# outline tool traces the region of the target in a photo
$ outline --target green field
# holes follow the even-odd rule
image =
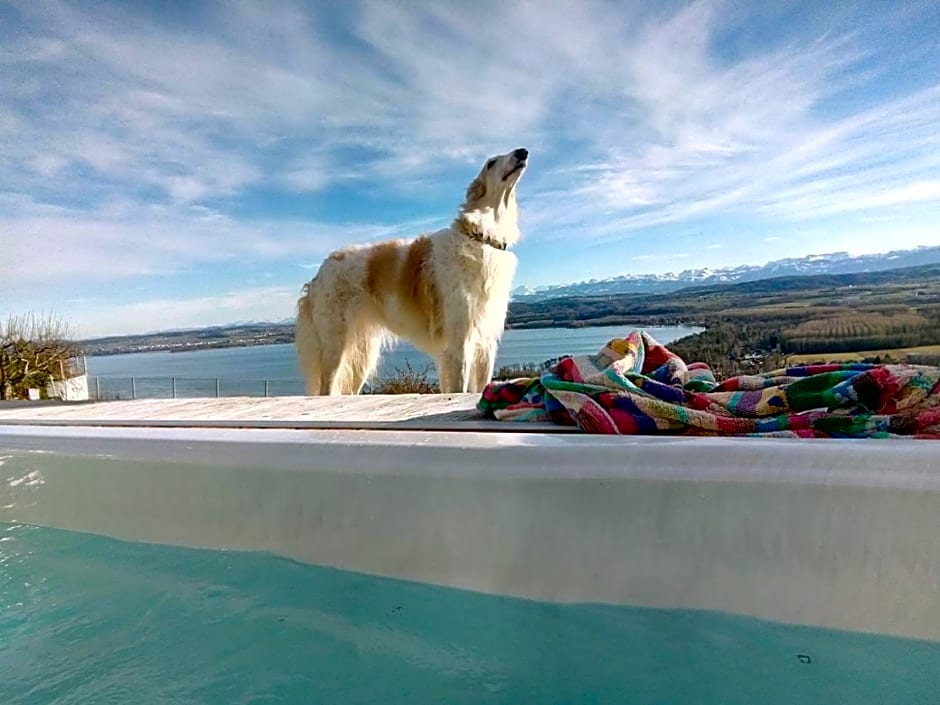
[[[615,324],[653,325],[694,324],[706,327],[706,332],[674,342],[670,347],[687,360],[705,361],[722,375],[781,367],[789,361],[875,359],[890,354],[892,360],[940,364],[940,265],[936,265],[858,274],[785,277],[721,286],[690,288],[667,294],[571,298],[511,304],[508,320],[509,327],[587,326]]]
[[[920,357],[935,357],[940,359],[940,345],[927,345],[914,347],[873,350],[853,352],[818,354],[801,354],[787,356],[786,360],[787,364],[804,364],[816,362],[857,362],[879,358],[883,360],[888,357],[897,362]]]

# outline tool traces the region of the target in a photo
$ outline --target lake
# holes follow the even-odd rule
[[[293,344],[271,345],[178,352],[155,352],[93,357],[86,359],[90,380],[93,394],[97,383],[102,398],[157,397],[173,396],[172,378],[176,378],[176,395],[183,397],[215,395],[217,379],[221,395],[265,395],[282,395],[303,394],[303,387]],[[631,325],[569,329],[562,328],[507,330],[502,339],[497,358],[497,366],[535,364],[567,354],[596,353],[609,339],[625,336],[631,329]],[[434,375],[432,360],[406,343],[401,343],[383,353],[378,372],[380,377],[390,375],[410,364],[415,370],[422,370],[429,364]],[[674,326],[646,328],[658,342],[665,343],[698,332],[698,328]]]

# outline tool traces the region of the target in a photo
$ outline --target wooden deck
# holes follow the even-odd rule
[[[575,429],[550,424],[498,422],[484,419],[476,409],[479,394],[457,394],[453,395],[371,395],[340,397],[276,397],[272,398],[240,397],[189,399],[148,399],[142,400],[68,403],[30,402],[0,403],[0,425],[147,427],[260,428],[387,430],[399,429],[439,431],[546,432],[570,432]]]

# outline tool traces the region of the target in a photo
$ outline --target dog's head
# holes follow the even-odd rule
[[[459,228],[466,232],[485,236],[507,245],[513,244],[519,237],[515,188],[527,165],[529,152],[522,147],[508,153],[492,157],[486,161],[480,172],[467,188],[466,199],[457,220]]]
[[[528,150],[524,148],[519,148],[508,153],[492,157],[486,161],[480,172],[468,187],[466,195],[467,206],[490,203],[495,205],[504,200],[511,194],[527,166]]]

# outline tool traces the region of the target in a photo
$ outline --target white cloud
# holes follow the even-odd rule
[[[95,281],[116,281],[182,272],[212,265],[224,267],[233,263],[317,260],[343,244],[416,234],[432,225],[424,218],[390,225],[362,223],[342,224],[276,220],[239,221],[203,207],[160,207],[131,202],[113,201],[95,213],[60,207],[52,207],[6,198],[0,204],[18,202],[22,217],[0,217],[0,242],[4,242],[4,257],[0,258],[0,277],[5,289],[50,287],[67,281],[74,285]]]
[[[773,196],[779,190],[809,182],[824,193],[830,170],[864,167],[889,148],[896,157],[872,175],[898,185],[897,167],[936,147],[940,110],[935,90],[829,118],[821,108],[829,98],[857,89],[873,71],[859,63],[874,51],[849,23],[752,50],[731,61],[717,57],[717,33],[748,19],[721,1],[698,1],[671,12],[597,1],[574,4],[565,2],[468,5],[355,4],[346,9],[346,38],[327,31],[321,9],[287,2],[263,7],[241,2],[224,11],[211,5],[196,13],[195,27],[173,26],[114,7],[89,12],[62,2],[38,2],[27,12],[39,34],[19,42],[6,61],[37,80],[36,99],[65,102],[66,120],[17,121],[18,141],[8,168],[14,189],[57,174],[75,179],[64,166],[85,166],[113,187],[115,180],[161,191],[171,201],[194,202],[232,195],[272,179],[297,192],[316,191],[356,173],[390,183],[429,176],[522,142],[533,148],[534,164],[554,162],[556,178],[539,190],[564,189],[585,204],[586,218],[599,210],[615,230],[642,228],[732,208],[765,208],[787,217],[786,199]],[[355,168],[337,168],[334,153],[347,148],[366,150]],[[571,153],[556,148],[558,135],[579,145]],[[0,88],[22,83],[14,71]],[[488,19],[486,32],[476,30],[482,12]]]
[[[80,301],[74,313],[70,302],[65,302],[58,312],[77,327],[81,337],[86,338],[128,333],[141,333],[172,328],[196,328],[214,325],[223,325],[252,320],[269,321],[283,320],[293,316],[300,287],[261,287],[226,292],[210,296],[190,298],[164,298],[131,303],[111,302],[104,305]]]
[[[573,224],[603,240],[623,237],[625,233],[664,224],[684,222],[706,215],[737,213],[788,220],[836,212],[888,206],[915,200],[940,201],[932,189],[923,185],[925,176],[940,166],[940,88],[932,85],[870,107],[833,116],[826,102],[856,86],[860,79],[854,67],[864,58],[852,34],[835,34],[812,41],[797,42],[727,64],[710,55],[710,42],[715,26],[714,4],[696,2],[665,23],[648,29],[642,40],[630,46],[624,67],[632,81],[632,94],[643,106],[645,118],[622,121],[620,146],[609,149],[594,168],[574,167],[568,173],[574,195],[559,206],[557,194],[535,194],[532,209],[539,225],[556,225],[562,234]]]
[[[527,241],[549,245],[576,232],[583,243],[626,240],[654,228],[722,216],[787,225],[850,216],[885,217],[887,227],[909,209],[935,209],[940,203],[940,93],[928,44],[898,44],[898,28],[918,22],[916,8],[866,17],[863,8],[819,6],[802,25],[781,24],[780,7],[705,0],[689,3],[548,2],[404,3],[360,2],[336,7],[296,2],[191,5],[184,16],[148,14],[140,5],[35,0],[12,5],[20,30],[2,35],[0,133],[0,233],[9,256],[0,261],[0,279],[7,288],[160,276],[203,266],[223,268],[230,262],[313,262],[338,244],[444,224],[421,203],[439,202],[490,153],[527,145],[534,156],[520,195]],[[242,216],[244,201],[319,195],[340,183],[374,201],[405,198],[416,204],[414,215],[398,226],[369,222],[351,204],[342,217]],[[43,267],[26,274],[22,264],[42,252]],[[761,24],[775,27],[768,39],[751,29]],[[712,249],[727,244],[704,231]]]

